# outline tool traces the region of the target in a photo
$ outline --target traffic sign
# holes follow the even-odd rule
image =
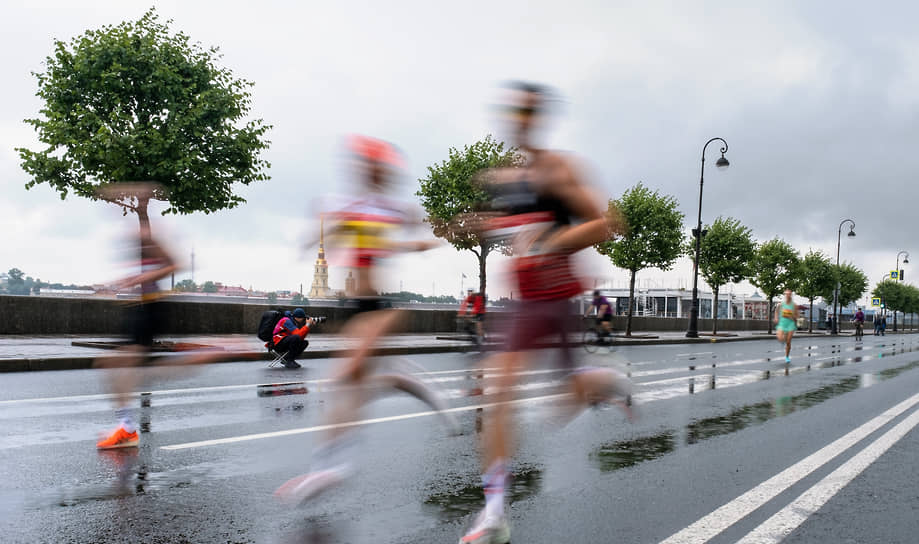
[[[871,299],[871,306],[874,307],[880,307],[881,303],[881,299],[880,297],[876,297]]]
[[[899,276],[898,271],[894,270],[895,271],[890,271],[890,274],[889,279],[894,280],[898,280]]]

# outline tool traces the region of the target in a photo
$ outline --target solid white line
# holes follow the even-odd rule
[[[919,394],[916,394],[855,429],[731,501],[666,539],[661,544],[694,544],[706,542],[769,501],[814,471],[833,459],[919,402]]]
[[[564,393],[530,398],[450,408],[442,411],[429,411],[419,412],[333,424],[246,435],[163,446],[159,449],[168,450],[177,450],[247,441],[284,436],[317,432],[327,430],[344,428],[411,419],[436,415],[440,413],[453,413],[477,410],[503,405],[510,405],[557,399],[569,396],[569,393]]]
[[[870,445],[805,492],[795,500],[763,523],[738,542],[746,544],[770,544],[780,542],[823,506],[838,492],[919,424],[919,411],[915,411],[907,418],[888,431]]]

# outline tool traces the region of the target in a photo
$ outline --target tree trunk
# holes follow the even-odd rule
[[[713,324],[712,335],[715,336],[717,335],[717,329],[718,307],[718,297],[719,289],[717,286],[713,288]]]
[[[809,308],[810,306],[809,315],[809,320],[808,318],[809,324],[808,331],[809,333],[813,333],[813,304],[814,298],[812,297],[810,298],[809,299]]]
[[[768,300],[767,322],[768,326],[767,333],[771,334],[773,331],[773,296],[769,296]]]
[[[138,200],[135,210],[138,216],[141,239],[145,239],[150,232],[150,226],[148,212],[149,199],[141,197]]]
[[[631,334],[631,328],[634,304],[634,291],[636,271],[632,270],[630,274],[629,300],[627,314],[627,322],[625,336],[630,338]]]
[[[479,292],[484,298],[486,295],[486,287],[487,283],[486,270],[486,261],[487,257],[490,252],[490,247],[483,242],[480,246],[479,254],[477,254],[479,267]]]

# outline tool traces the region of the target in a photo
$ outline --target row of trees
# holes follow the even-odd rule
[[[902,312],[904,317],[908,314],[914,314],[919,313],[919,288],[906,284],[891,280],[886,280],[877,284],[872,292],[872,296],[880,298],[886,309],[895,312]]]
[[[718,295],[724,285],[747,280],[760,289],[768,302],[768,317],[772,315],[774,301],[787,287],[809,300],[812,316],[813,300],[819,296],[831,303],[837,281],[840,285],[838,303],[843,306],[858,300],[867,288],[868,280],[864,273],[847,262],[836,267],[825,254],[811,249],[803,258],[789,243],[777,238],[758,244],[753,240],[751,230],[735,218],[720,217],[703,229],[699,263],[699,273],[713,290],[713,333],[717,333]],[[610,258],[614,265],[630,272],[629,305],[626,334],[630,336],[636,272],[648,268],[670,269],[681,255],[693,257],[694,245],[685,236],[681,213],[674,197],[650,190],[640,183],[625,192],[621,198],[610,201],[610,207],[619,209],[629,226],[628,232],[598,245],[596,250]]]
[[[19,295],[29,295],[33,293],[38,293],[42,288],[53,289],[60,289],[85,290],[92,289],[92,287],[73,284],[52,283],[33,278],[25,275],[23,271],[17,268],[12,268],[7,273],[7,280],[5,289],[0,291],[8,294]]]

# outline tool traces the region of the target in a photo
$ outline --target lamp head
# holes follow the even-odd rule
[[[723,152],[722,155],[716,162],[716,167],[720,169],[726,169],[730,164],[729,162],[725,157]]]
[[[855,237],[856,235],[855,231],[854,233],[854,228],[851,228],[848,234],[846,235],[849,237]]]

